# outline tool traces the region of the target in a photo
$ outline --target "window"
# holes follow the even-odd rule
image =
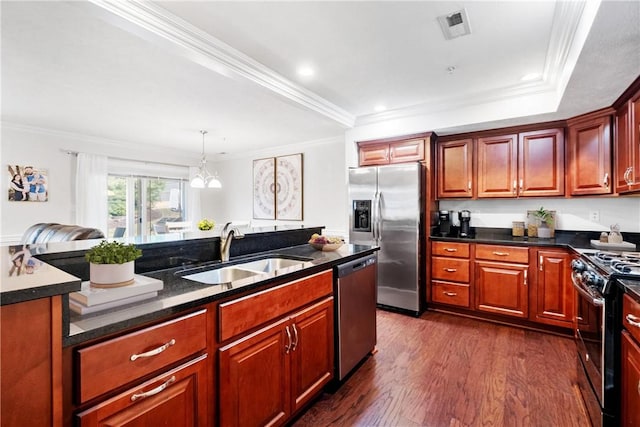
[[[166,222],[186,220],[185,197],[186,180],[171,178],[156,178],[133,176],[108,175],[108,207],[109,213],[108,236],[113,236],[117,227],[123,227],[128,230],[126,234],[130,236],[143,236],[166,233]]]

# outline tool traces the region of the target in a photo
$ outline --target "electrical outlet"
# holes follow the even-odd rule
[[[589,220],[592,222],[600,222],[599,211],[590,211],[589,214]]]

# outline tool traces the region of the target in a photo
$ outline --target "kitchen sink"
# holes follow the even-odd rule
[[[206,284],[222,284],[229,283],[261,274],[262,272],[243,269],[235,266],[228,267],[220,268],[183,276],[183,278]]]
[[[179,273],[182,278],[205,284],[215,285],[218,284],[225,284],[259,275],[263,275],[274,272],[281,269],[298,266],[302,266],[305,262],[311,260],[310,258],[297,258],[277,256],[263,258],[250,260],[223,267],[218,263],[213,266],[203,267],[207,270],[202,271],[202,266],[191,270],[197,270],[197,273],[188,273],[183,271]]]
[[[238,264],[237,267],[245,269],[267,273],[275,271],[280,269],[285,268],[302,265],[305,262],[297,259],[292,259],[277,257],[267,258],[249,262]]]

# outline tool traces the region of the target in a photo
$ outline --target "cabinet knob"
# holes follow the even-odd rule
[[[130,399],[131,401],[135,401],[139,399],[149,397],[158,394],[164,390],[170,385],[176,381],[176,377],[172,375],[169,379],[159,386],[153,389],[146,392],[133,394]]]
[[[525,269],[524,272],[524,280],[523,282],[524,286],[527,286],[528,282],[528,270]]]
[[[521,194],[523,191],[523,179],[520,179],[519,182],[519,190]]]
[[[468,182],[468,190],[471,191],[472,189],[472,182],[470,179]]]
[[[285,329],[288,341],[288,344],[285,345],[285,354],[287,354],[290,352],[292,344],[292,340],[291,333],[288,326],[286,326]]]
[[[606,173],[605,174],[603,180],[603,184],[605,188],[609,188],[610,183],[609,180],[609,176],[608,172]]]
[[[445,248],[445,251],[448,252],[457,252],[457,249],[455,248]]]
[[[512,191],[514,195],[516,194],[517,190],[517,182],[515,179],[513,182],[513,186]]]
[[[159,347],[150,351],[138,354],[134,354],[130,356],[130,360],[133,361],[137,360],[138,358],[142,358],[151,357],[159,354],[163,352],[173,345],[175,345],[176,341],[175,339],[171,339],[170,341]]]
[[[443,292],[444,294],[444,295],[452,297],[457,296],[457,293],[453,292],[445,292],[447,291]]]
[[[451,268],[444,268],[444,271],[452,273],[457,271],[457,269]]]
[[[509,256],[509,253],[508,252],[504,252],[494,251],[493,254],[497,256]]]
[[[640,328],[640,318],[637,317],[631,314],[627,314],[627,315],[625,318],[628,323],[633,326],[636,327]]]
[[[299,340],[298,332],[295,324],[293,324],[292,327],[294,335],[294,340],[291,346],[291,351],[294,351],[296,348],[298,344]]]

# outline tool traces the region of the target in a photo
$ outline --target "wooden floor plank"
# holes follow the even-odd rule
[[[294,427],[345,426],[451,427],[502,426],[549,427],[553,426],[574,427],[588,426],[588,421],[574,388],[575,350],[573,341],[567,338],[440,313],[428,312],[417,318],[379,310],[378,315],[378,352],[372,356],[333,394],[326,393],[294,423]]]

